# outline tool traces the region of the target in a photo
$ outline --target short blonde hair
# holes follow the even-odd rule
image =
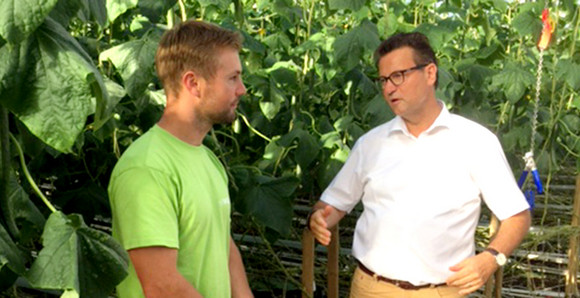
[[[227,48],[232,48],[239,51],[242,46],[242,37],[237,33],[206,22],[190,20],[178,25],[164,33],[159,44],[155,58],[155,63],[157,74],[162,83],[167,94],[172,94],[177,96],[179,94],[181,77],[186,71],[193,70],[197,74],[204,78],[210,78],[215,75],[217,64],[216,54],[222,49]]]

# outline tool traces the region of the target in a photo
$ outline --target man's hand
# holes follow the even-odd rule
[[[489,278],[499,267],[496,262],[495,257],[491,254],[487,252],[483,252],[462,261],[448,269],[456,273],[449,277],[446,282],[450,286],[460,287],[459,294],[466,295],[477,290],[486,283]]]
[[[329,205],[324,206],[326,207],[314,211],[310,218],[309,227],[317,241],[318,241],[323,245],[327,246],[330,242],[331,238],[331,233],[328,226],[328,219],[332,212],[333,207]]]

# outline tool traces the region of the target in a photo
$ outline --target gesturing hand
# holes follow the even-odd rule
[[[330,243],[331,236],[331,232],[328,228],[328,224],[327,219],[330,215],[332,211],[332,207],[328,205],[323,208],[314,211],[310,218],[309,227],[317,241],[326,246]]]
[[[459,263],[449,268],[452,271],[456,273],[449,277],[446,282],[448,285],[458,287],[460,288],[459,294],[466,295],[475,291],[485,284],[490,276],[494,273],[497,268],[499,267],[496,262],[494,256],[488,253],[484,252],[466,259]]]

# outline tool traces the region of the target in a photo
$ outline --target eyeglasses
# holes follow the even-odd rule
[[[377,81],[380,85],[380,86],[384,88],[389,80],[391,81],[391,82],[394,86],[398,86],[405,82],[405,75],[406,73],[426,67],[429,63],[425,64],[418,65],[404,70],[394,71],[391,75],[386,77],[384,76],[380,76],[377,80]]]

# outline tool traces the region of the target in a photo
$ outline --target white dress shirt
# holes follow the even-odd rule
[[[500,220],[504,219],[523,211],[529,207],[513,176],[500,144],[495,135],[481,125],[457,115],[452,114],[444,107],[433,125],[416,138],[409,133],[403,120],[398,116],[388,122],[369,131],[357,141],[344,166],[322,195],[321,200],[343,211],[350,212],[361,199],[364,210],[357,222],[354,234],[353,255],[367,267],[379,275],[393,279],[408,281],[416,285],[431,283],[443,283],[452,273],[448,268],[473,255],[475,250],[474,235],[480,214],[481,198]]]

